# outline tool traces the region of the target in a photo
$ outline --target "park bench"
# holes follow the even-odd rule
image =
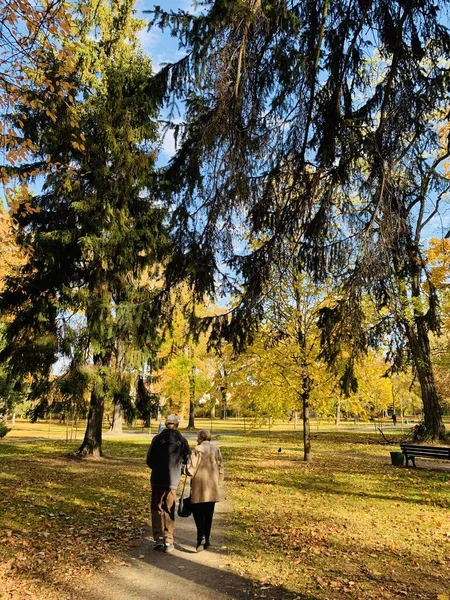
[[[406,459],[406,467],[410,459],[415,468],[415,457],[426,458],[431,458],[443,460],[450,460],[450,447],[434,446],[426,446],[401,443],[400,446],[403,453]]]

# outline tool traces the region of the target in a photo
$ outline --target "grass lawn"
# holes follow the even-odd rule
[[[308,464],[301,462],[302,450],[277,435],[269,436],[265,441],[280,444],[281,452],[267,446],[247,448],[243,454],[238,447],[225,449],[228,466],[228,486],[235,505],[230,520],[230,534],[235,568],[244,575],[273,585],[278,584],[312,598],[391,599],[396,598],[421,599],[450,598],[450,470],[440,472],[438,462],[420,463],[434,470],[391,467],[388,447],[367,445],[363,435],[326,433],[318,436],[314,443],[314,461]]]
[[[228,497],[233,507],[229,515],[229,544],[232,569],[255,582],[255,597],[264,598],[266,585],[277,585],[318,600],[345,598],[361,600],[380,598],[439,599],[450,598],[450,470],[443,470],[440,462],[419,463],[429,468],[409,469],[392,467],[389,458],[390,447],[368,444],[369,432],[317,431],[313,443],[313,462],[303,464],[299,433],[262,432],[245,437],[245,448],[238,443],[243,437],[231,430],[220,432],[220,441],[226,462]],[[145,465],[148,436],[104,441],[105,459],[79,462],[64,457],[79,444],[52,439],[19,441],[11,433],[0,445],[0,598],[49,600],[71,598],[69,590],[75,581],[110,561],[120,561],[120,554],[148,532],[148,471]]]
[[[208,429],[215,435],[239,436],[242,440],[269,433],[285,432],[297,434],[301,434],[301,423],[300,418],[296,427],[292,421],[278,419],[271,423],[270,428],[267,422],[256,425],[250,420],[241,418],[229,418],[225,420],[215,419],[195,418],[196,429]],[[12,430],[8,435],[8,439],[37,438],[82,441],[86,425],[86,420],[80,420],[76,425],[71,421],[66,425],[53,418],[50,422],[43,420],[33,424],[19,418]],[[342,420],[340,429],[357,431],[363,429],[367,431],[370,436],[377,435],[377,428],[381,427],[390,431],[393,430],[392,421],[388,416],[381,421],[371,422],[358,422]],[[152,420],[150,433],[148,428],[144,428],[139,421],[130,426],[123,424],[124,437],[133,438],[137,436],[149,438],[151,434],[157,433],[158,421]],[[311,419],[311,431],[313,435],[320,433],[333,431],[337,429],[332,420],[318,419]],[[413,421],[409,420],[403,427],[399,419],[396,429],[399,433],[408,431]],[[450,431],[450,421],[447,417],[446,428]],[[187,423],[180,425],[181,432]],[[108,427],[105,425],[105,434]]]

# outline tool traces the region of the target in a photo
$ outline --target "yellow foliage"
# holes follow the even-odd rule
[[[448,238],[441,239],[437,238],[432,238],[429,243],[429,247],[426,252],[427,259],[430,272],[430,276],[433,284],[439,289],[441,289],[449,287],[448,279],[450,272],[450,239]]]
[[[0,208],[0,291],[2,290],[4,279],[17,267],[24,263],[25,259],[24,255],[14,242],[11,218],[5,210]]]

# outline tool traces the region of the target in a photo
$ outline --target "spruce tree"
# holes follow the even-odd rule
[[[52,367],[59,358],[69,362],[68,372],[58,379],[65,394],[80,397],[88,391],[90,396],[87,430],[77,454],[102,455],[102,425],[105,400],[113,397],[118,386],[115,381],[114,354],[120,344],[151,352],[157,340],[156,321],[158,294],[142,283],[141,276],[145,269],[155,269],[168,246],[164,225],[165,211],[154,203],[150,194],[158,139],[157,107],[145,88],[152,74],[150,60],[137,49],[136,32],[141,24],[133,18],[133,3],[128,2],[96,2],[81,9],[76,71],[68,76],[76,111],[67,102],[63,92],[51,108],[35,101],[40,89],[34,90],[28,102],[16,108],[15,125],[33,143],[35,164],[50,164],[41,192],[30,198],[27,208],[19,206],[15,214],[19,230],[18,240],[31,256],[19,274],[8,279],[0,304],[2,312],[11,315],[6,331],[7,344],[0,356],[12,376],[31,377],[31,397],[35,400],[37,417],[52,384]],[[61,54],[45,52],[47,82],[58,71]],[[32,176],[30,165],[21,165],[23,177]]]
[[[419,298],[421,282],[427,279],[420,237],[429,215],[439,209],[435,199],[445,192],[440,164],[448,153],[447,141],[441,146],[437,127],[448,118],[448,66],[450,35],[445,12],[450,2],[370,0],[366,1],[218,0],[202,4],[202,13],[153,11],[153,25],[169,28],[187,54],[183,59],[162,69],[153,80],[153,90],[173,103],[184,101],[187,121],[174,124],[180,145],[162,180],[162,193],[178,202],[172,218],[179,250],[174,255],[169,274],[183,272],[199,293],[214,291],[217,275],[228,293],[244,288],[243,302],[234,309],[231,324],[224,321],[225,331],[240,346],[255,319],[261,319],[258,300],[270,278],[270,268],[287,238],[295,240],[298,269],[319,281],[333,275],[339,282],[342,299],[322,317],[325,338],[332,328],[356,332],[354,346],[361,350],[377,338],[362,330],[362,297],[370,291],[381,309],[389,309],[396,325],[387,335],[408,342],[396,344],[395,367],[410,359],[421,383],[427,437],[441,437],[443,426],[429,358],[429,332],[439,330],[435,290]],[[250,234],[265,241],[255,249],[235,240],[241,222]],[[352,361],[343,380],[344,391],[354,386]],[[399,314],[396,290],[404,284],[404,300]],[[329,360],[339,353],[329,347]]]

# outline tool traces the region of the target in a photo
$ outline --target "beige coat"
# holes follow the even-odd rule
[[[192,477],[191,484],[191,499],[194,504],[205,502],[215,502],[219,501],[219,486],[224,477],[224,470],[223,459],[219,448],[208,441],[204,441],[200,444],[193,448],[188,463],[187,468],[189,473]]]

